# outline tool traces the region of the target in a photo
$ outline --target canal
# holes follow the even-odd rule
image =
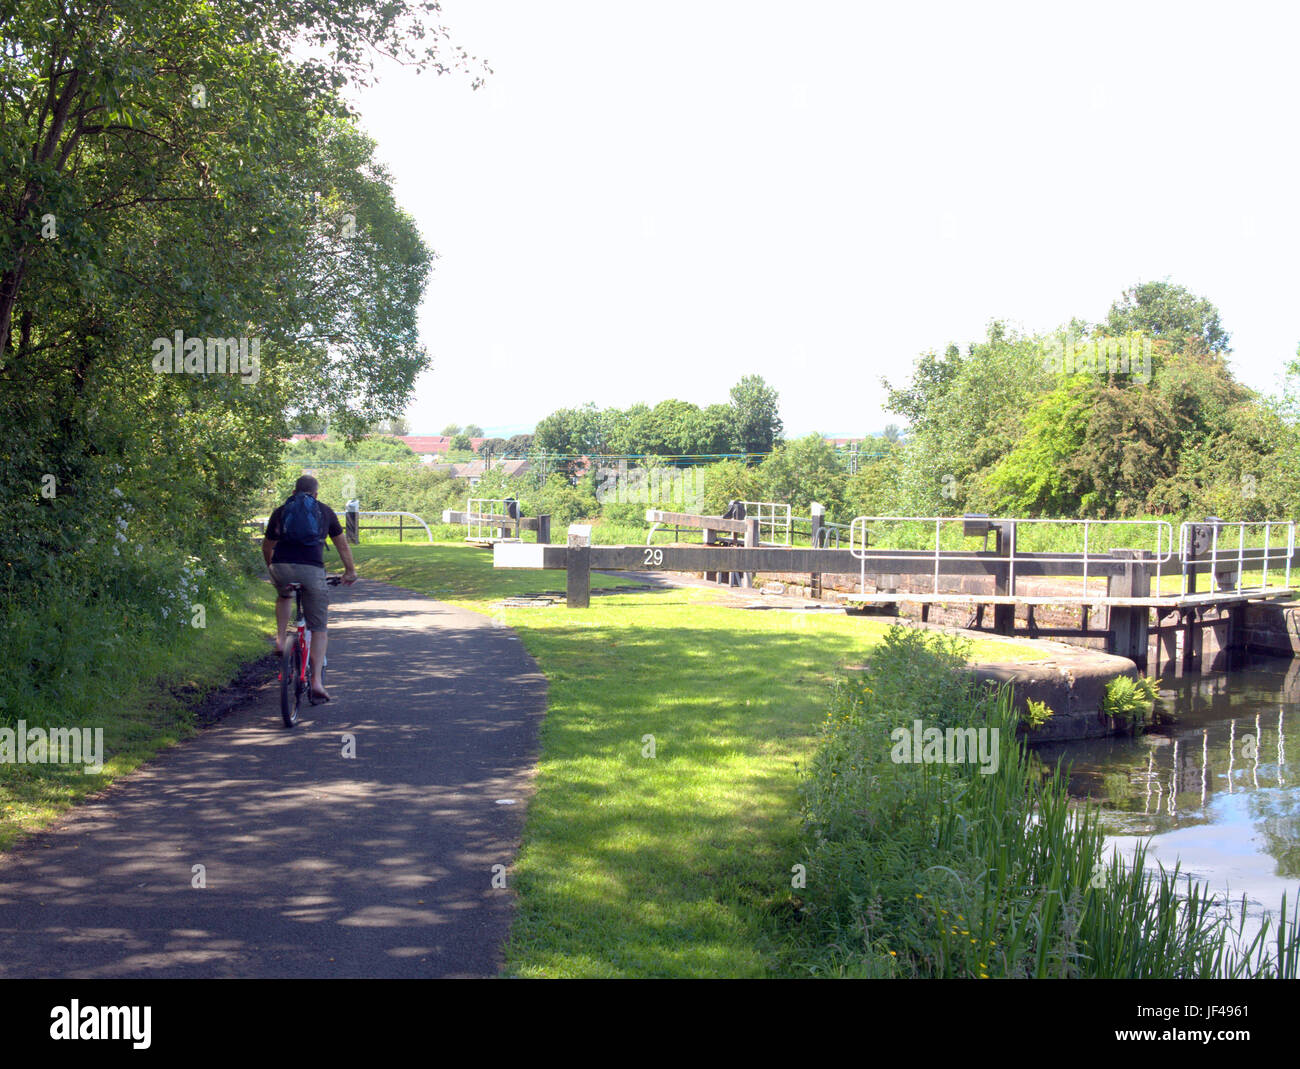
[[[1285,892],[1289,915],[1300,891],[1300,659],[1242,658],[1233,671],[1161,678],[1162,706],[1177,719],[1144,735],[1041,746],[1036,751],[1049,764],[1061,758],[1070,769],[1069,789],[1073,798],[1091,800],[1099,807],[1109,843],[1128,856],[1140,840],[1149,839],[1148,865],[1181,863],[1181,872],[1205,882],[1211,890],[1237,905],[1246,896],[1248,934],[1264,910],[1276,914]]]

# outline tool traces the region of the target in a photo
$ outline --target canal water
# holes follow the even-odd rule
[[[1162,706],[1177,719],[1145,735],[1036,747],[1038,754],[1051,765],[1060,757],[1070,768],[1069,791],[1074,797],[1091,799],[1099,808],[1109,843],[1128,856],[1139,841],[1149,839],[1147,865],[1181,863],[1181,872],[1205,882],[1211,890],[1235,904],[1247,898],[1247,932],[1257,926],[1249,920],[1266,910],[1276,915],[1285,891],[1289,916],[1300,892],[1300,659],[1242,658],[1231,672],[1161,678]]]

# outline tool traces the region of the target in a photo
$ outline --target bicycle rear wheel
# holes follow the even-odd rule
[[[285,645],[281,674],[281,709],[283,722],[286,728],[293,728],[298,721],[303,688],[301,678],[302,670],[300,645],[296,635],[291,635]]]

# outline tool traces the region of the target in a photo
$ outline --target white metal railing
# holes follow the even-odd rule
[[[1284,565],[1283,587],[1290,588],[1291,561],[1295,550],[1295,522],[1279,520],[1253,521],[1214,521],[1187,521],[1180,525],[1179,556],[1182,561],[1189,562],[1194,553],[1193,528],[1211,528],[1211,542],[1208,557],[1196,555],[1197,562],[1209,561],[1212,592],[1223,592],[1220,575],[1235,575],[1235,584],[1230,588],[1237,592],[1268,588],[1269,563]],[[1253,572],[1258,565],[1262,573],[1259,584],[1242,585],[1247,564]],[[1263,545],[1247,545],[1247,528],[1262,529]],[[1182,593],[1186,595],[1189,577],[1194,574],[1185,568],[1183,572]],[[1251,537],[1256,544],[1261,536],[1257,531]],[[1272,544],[1275,536],[1280,543],[1284,538],[1285,546]],[[1229,532],[1226,540],[1221,539],[1220,530]],[[1237,537],[1233,539],[1230,532],[1235,528]],[[1247,552],[1255,554],[1248,559]]]
[[[791,506],[787,504],[767,502],[741,501],[746,511],[746,518],[757,518],[759,522],[759,545],[790,547],[791,543]],[[770,537],[765,540],[764,535],[765,528]]]
[[[502,525],[499,521],[484,521],[483,516],[502,516],[507,514],[506,499],[468,498],[466,511],[467,541],[489,541],[497,537],[497,533]],[[476,508],[476,504],[480,506],[489,506]]]
[[[355,514],[359,516],[370,516],[407,517],[413,519],[423,527],[430,543],[434,541],[432,537],[431,531],[426,522],[420,517],[413,513],[401,511],[359,511]]]
[[[1100,562],[1114,563],[1110,550],[1093,552],[1090,543],[1093,527],[1142,526],[1154,528],[1154,548],[1144,562],[1155,565],[1155,590],[1159,591],[1163,566],[1173,559],[1173,530],[1171,522],[1158,520],[1072,520],[957,516],[951,517],[859,516],[851,522],[849,532],[850,553],[860,561],[860,593],[865,595],[865,560],[871,554],[867,544],[868,524],[901,523],[934,524],[934,548],[910,553],[890,552],[896,560],[933,560],[933,593],[939,594],[940,561],[989,561],[988,552],[941,551],[943,524],[963,524],[970,522],[1010,525],[1010,544],[1005,555],[1008,565],[1008,593],[1014,593],[1017,560],[1026,560],[1026,554],[1018,552],[1016,532],[1021,525],[1052,524],[1068,528],[1082,528],[1083,553],[1060,555],[1032,553],[1034,563],[1083,563],[1083,595],[1087,594],[1089,564]]]

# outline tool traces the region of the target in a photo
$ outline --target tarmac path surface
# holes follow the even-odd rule
[[[508,870],[516,855],[537,756],[538,729],[547,704],[545,680],[514,634],[486,618],[376,581],[331,590],[328,704],[304,709],[301,723],[290,732],[280,722],[278,683],[262,687],[250,703],[126,777],[0,858],[0,977],[397,977],[497,975],[514,905]],[[345,732],[355,737],[355,757],[345,757]]]

